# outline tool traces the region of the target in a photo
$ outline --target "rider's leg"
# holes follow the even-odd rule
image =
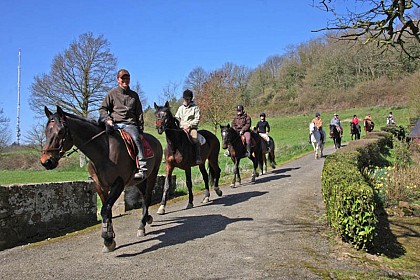
[[[246,143],[246,152],[245,156],[248,157],[251,155],[251,136],[250,132],[245,132],[244,135]]]
[[[201,156],[200,145],[198,138],[197,130],[196,129],[192,129],[190,132],[191,137],[193,142],[195,146],[196,152],[196,164],[201,164],[202,162]]]
[[[125,131],[130,134],[137,148],[137,156],[139,164],[139,169],[137,173],[135,174],[135,178],[144,178],[147,170],[146,166],[146,162],[144,158],[144,149],[143,144],[140,138],[140,132],[137,126],[133,125],[126,125],[124,128]]]

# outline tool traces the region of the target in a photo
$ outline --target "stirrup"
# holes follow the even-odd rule
[[[139,170],[135,173],[134,178],[139,179],[144,179],[145,177],[145,172],[141,170]]]

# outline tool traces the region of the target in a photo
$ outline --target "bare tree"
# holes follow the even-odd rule
[[[147,104],[147,98],[144,91],[143,91],[139,82],[137,81],[132,88],[134,91],[138,93],[140,101],[143,107],[143,111],[144,110]]]
[[[46,139],[44,128],[43,124],[42,124],[38,122],[38,123],[32,126],[32,130],[29,131],[24,137],[25,143],[31,146],[34,146],[36,149],[41,150],[45,143]]]
[[[99,106],[105,94],[111,89],[115,82],[116,67],[117,59],[111,54],[108,41],[101,35],[96,37],[91,33],[84,33],[76,40],[71,43],[68,49],[64,50],[63,54],[58,54],[53,60],[50,74],[43,74],[35,77],[31,87],[30,107],[39,115],[42,115],[44,106],[54,106],[58,104],[66,110],[82,116],[87,117],[92,113],[96,114]]]
[[[11,139],[10,135],[11,136],[9,128],[9,122],[10,120],[5,116],[4,115],[3,108],[0,108],[0,148],[1,150],[3,146],[4,148],[10,141]]]
[[[227,120],[231,114],[235,104],[238,97],[232,90],[228,87],[226,82],[227,74],[220,70],[210,73],[208,80],[204,83],[203,88],[203,92],[196,99],[201,111],[203,120],[207,121],[212,123],[215,133],[216,132],[218,125]]]
[[[413,58],[420,58],[420,54],[418,48],[420,41],[420,23],[419,12],[420,2],[415,0],[354,0],[354,5],[349,3],[343,12],[338,8],[337,1],[333,0],[313,0],[313,4],[325,11],[334,14],[335,20],[331,21],[326,28],[321,29],[316,31],[327,30],[333,30],[344,31],[338,35],[341,39],[354,40],[362,40],[366,43],[375,42],[386,50],[389,46],[394,47],[398,47],[409,56]]]
[[[164,87],[163,92],[163,98],[159,98],[159,101],[162,105],[163,104],[167,101],[168,101],[171,108],[177,108],[180,104],[181,103],[177,100],[180,98],[177,98],[179,89],[179,84],[175,82],[170,82]]]
[[[189,74],[184,83],[184,88],[187,89],[187,88],[193,91],[196,96],[201,94],[203,89],[203,86],[206,81],[207,80],[209,75],[208,74],[202,67],[195,67]]]

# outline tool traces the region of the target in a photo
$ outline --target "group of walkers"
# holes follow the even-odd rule
[[[146,162],[144,158],[143,136],[144,122],[142,106],[138,94],[129,88],[130,80],[130,73],[124,69],[120,69],[117,73],[117,80],[118,86],[109,91],[106,95],[99,109],[100,116],[99,121],[104,124],[107,128],[112,130],[116,128],[125,130],[132,137],[137,149],[137,157],[139,164],[137,171],[134,178],[143,179],[146,173]],[[197,131],[200,120],[200,110],[193,98],[193,92],[187,88],[183,93],[183,103],[176,112],[175,117],[179,122],[181,128],[185,130],[190,136],[196,148],[196,163],[201,164],[200,147]],[[249,156],[251,152],[251,118],[245,111],[243,105],[237,105],[237,113],[232,122],[232,126],[239,134],[244,136],[247,153],[246,156]],[[266,115],[262,112],[260,115],[260,120],[256,126],[256,131],[267,143],[267,147],[269,147],[269,138],[270,126],[266,119]]]

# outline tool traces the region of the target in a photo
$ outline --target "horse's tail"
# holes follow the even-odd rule
[[[269,161],[273,163],[275,165],[276,165],[275,158],[275,144],[274,140],[270,137],[270,152],[268,153],[268,157]]]

